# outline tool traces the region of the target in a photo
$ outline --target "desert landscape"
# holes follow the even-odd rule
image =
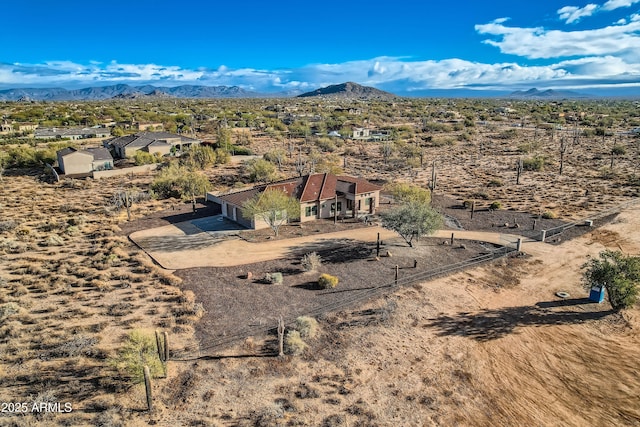
[[[638,207],[640,140],[632,131],[639,121],[635,102],[414,99],[310,98],[297,99],[185,100],[178,102],[155,99],[67,103],[2,103],[4,115],[31,118],[39,111],[62,116],[64,110],[96,119],[142,117],[197,137],[216,150],[217,161],[199,169],[216,195],[313,171],[362,177],[383,186],[380,214],[399,204],[385,189],[391,183],[411,183],[430,192],[432,206],[445,216],[443,227],[411,248],[376,217],[371,224],[356,219],[285,225],[277,239],[269,229],[243,232],[214,241],[194,223],[220,212],[199,194],[194,204],[188,194],[163,196],[157,189],[164,170],[182,161],[180,157],[161,159],[158,170],[103,179],[64,177],[58,182],[43,165],[61,145],[96,146],[103,140],[43,141],[15,136],[4,140],[0,153],[3,168],[0,216],[0,402],[70,403],[72,411],[1,411],[0,424],[14,426],[90,425],[109,426],[176,425],[228,426],[553,425],[640,425],[638,364],[640,319],[637,305],[621,311],[588,300],[580,266],[607,248],[636,256],[640,250]],[[153,411],[147,409],[145,386],[121,365],[133,332],[154,336],[154,331],[167,332],[172,356],[152,381]],[[310,315],[318,322],[299,355],[278,356],[278,319],[283,317],[286,329],[300,328],[297,318]],[[333,274],[341,280],[333,291],[316,287],[319,273]],[[302,267],[301,257],[311,252],[319,254],[323,264],[310,272]],[[359,139],[347,134],[357,127],[380,131],[380,140]],[[283,272],[283,284],[265,284],[265,273]],[[128,209],[120,203],[123,194],[136,196]],[[539,237],[542,230],[557,230],[543,242]],[[375,256],[378,234],[382,240],[382,256]],[[515,251],[516,239],[523,238],[522,252]],[[331,130],[344,136],[328,137]]]

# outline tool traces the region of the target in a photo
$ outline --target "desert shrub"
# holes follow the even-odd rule
[[[519,133],[517,129],[508,129],[495,136],[495,138],[502,139],[511,139],[517,137]]]
[[[0,305],[0,319],[3,319],[7,317],[20,312],[20,306],[17,304],[13,302],[8,302],[8,303]]]
[[[497,201],[493,201],[489,207],[489,209],[493,211],[494,210],[498,210],[502,208],[502,206],[501,202]]]
[[[504,182],[502,180],[498,179],[493,179],[488,182],[487,187],[500,187],[504,186]]]
[[[2,220],[4,221],[0,221],[0,232],[6,232],[14,230],[18,225],[14,220]]]
[[[164,372],[162,364],[158,356],[155,337],[149,334],[139,330],[134,330],[128,335],[124,344],[118,351],[116,356],[109,361],[117,370],[129,376],[133,383],[139,383],[144,380],[143,369],[145,365],[149,367],[152,377],[160,377]]]
[[[148,152],[140,150],[139,150],[134,153],[133,158],[135,165],[143,165],[156,163],[158,160],[158,158],[152,154]]]
[[[325,138],[321,138],[317,140],[316,145],[321,151],[326,152],[332,152],[336,150],[337,149],[336,145],[331,139]]]
[[[320,256],[315,252],[310,252],[312,253],[305,254],[302,258],[301,262],[302,268],[306,271],[316,271],[322,264],[322,260]]]
[[[547,219],[555,219],[558,217],[556,213],[552,211],[546,211],[542,214],[542,218]]]
[[[283,276],[281,272],[275,272],[271,273],[266,273],[265,276],[265,280],[267,283],[274,284],[282,284],[283,282]]]
[[[522,165],[524,170],[529,171],[541,171],[543,168],[545,163],[545,159],[543,157],[539,156],[534,156],[536,157],[532,157],[524,159],[523,158]]]
[[[318,331],[318,322],[314,318],[307,316],[299,316],[295,321],[295,330],[297,330],[302,338],[314,338]]]
[[[471,197],[475,199],[487,200],[489,199],[489,195],[487,193],[483,192],[476,192],[472,194],[471,193]]]
[[[233,145],[230,147],[230,151],[235,155],[253,155],[253,151],[247,147],[237,145]]]
[[[176,276],[172,273],[161,270],[156,269],[154,273],[154,277],[158,279],[162,284],[169,286],[176,286],[182,283],[182,279],[180,277]]]
[[[71,225],[66,228],[65,233],[69,235],[75,235],[79,233],[79,229],[78,227],[74,225]]]
[[[30,228],[26,226],[22,226],[16,230],[16,235],[23,238],[29,236],[32,232],[31,228]]]
[[[339,281],[338,277],[330,275],[325,273],[325,274],[320,275],[318,279],[318,285],[323,289],[331,289],[336,287]]]
[[[295,330],[291,330],[287,332],[284,341],[284,349],[286,353],[294,356],[301,355],[308,346],[303,340],[299,331]]]
[[[56,234],[51,234],[46,240],[42,242],[43,246],[60,246],[64,245],[64,239],[58,235]]]

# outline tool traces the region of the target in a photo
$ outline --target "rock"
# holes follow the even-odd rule
[[[392,253],[389,251],[386,252],[386,257],[392,257]]]
[[[458,247],[461,249],[466,250],[466,248],[467,250],[466,245],[462,244]]]
[[[253,277],[253,276],[252,272],[247,272],[245,277],[247,280],[251,280]]]

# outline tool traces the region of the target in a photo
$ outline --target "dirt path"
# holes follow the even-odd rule
[[[197,267],[229,267],[290,257],[298,252],[299,248],[312,248],[318,250],[329,248],[337,241],[349,240],[367,242],[376,241],[378,232],[382,240],[397,239],[396,233],[378,226],[338,232],[257,243],[248,242],[237,238],[218,239],[205,232],[202,232],[188,222],[131,233],[130,238],[147,252],[162,267],[172,270]],[[504,245],[509,242],[516,242],[519,236],[489,232],[478,232],[455,230],[455,239],[461,239],[482,241]],[[537,253],[546,251],[545,244],[527,243],[527,249]],[[452,230],[439,230],[433,236],[447,240],[451,237]]]

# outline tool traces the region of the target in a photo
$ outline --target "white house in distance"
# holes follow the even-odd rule
[[[241,210],[244,203],[255,196],[269,190],[283,191],[300,202],[300,222],[310,221],[322,218],[332,218],[336,215],[342,217],[354,217],[360,213],[374,214],[379,202],[381,187],[361,178],[324,173],[304,176],[255,187],[242,191],[218,195],[207,193],[207,201],[219,204],[223,216],[251,229],[258,229],[267,228],[268,224],[257,218],[247,218],[243,216]]]
[[[62,172],[67,175],[76,174],[88,174],[94,171],[109,170],[113,168],[113,158],[107,149],[101,147],[99,148],[76,149],[69,147],[57,152],[58,166]]]

